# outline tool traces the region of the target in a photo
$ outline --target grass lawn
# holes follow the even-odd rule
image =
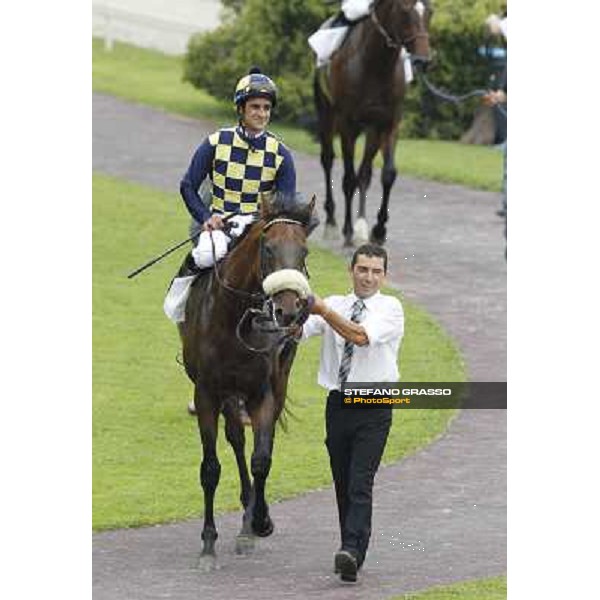
[[[193,388],[176,360],[180,347],[175,326],[161,312],[165,290],[184,253],[184,249],[130,281],[125,274],[186,236],[188,215],[179,197],[97,174],[93,178],[93,527],[97,530],[170,521],[199,515],[203,504],[198,476],[201,448],[195,420],[186,415],[186,406]],[[288,420],[288,432],[278,430],[267,494],[271,502],[331,483],[324,443],[324,392],[316,385],[319,343],[318,338],[301,345],[292,373],[288,405],[292,413]],[[404,300],[407,331],[401,354],[402,378],[406,381],[465,381],[464,363],[455,345],[430,316]],[[396,410],[384,461],[393,461],[429,443],[443,432],[455,412],[450,410]],[[308,263],[314,287],[322,295],[347,292],[348,282],[340,275],[346,268],[341,258],[312,246]],[[223,470],[215,504],[219,512],[239,508],[237,473],[232,452],[221,434],[218,447]]]
[[[395,596],[389,600],[505,600],[507,596],[507,581],[505,576],[464,582],[447,586],[438,586],[422,592],[405,594],[401,596]]]
[[[101,40],[93,38],[93,90],[163,109],[168,112],[213,121],[216,126],[231,125],[235,115],[232,104],[222,102],[182,81],[183,58],[165,55],[159,52],[134,47],[116,42],[112,51],[106,51]],[[501,190],[502,154],[494,148],[445,141],[401,139],[397,146],[396,162],[400,173],[427,179],[460,184],[476,188],[497,191]],[[293,151],[314,154],[319,154],[319,146],[308,131],[280,123],[275,119],[270,129],[281,136]],[[363,142],[359,140],[357,156],[361,156]],[[341,157],[339,142],[335,153]],[[382,162],[378,156],[376,164],[380,166]]]

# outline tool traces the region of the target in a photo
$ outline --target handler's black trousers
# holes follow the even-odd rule
[[[326,410],[326,445],[329,453],[331,470],[335,486],[341,536],[341,548],[355,554],[359,567],[364,561],[371,533],[372,503],[372,492],[374,480],[386,443],[392,420],[391,408],[378,408],[344,409],[341,405],[341,392],[333,390],[328,394]]]

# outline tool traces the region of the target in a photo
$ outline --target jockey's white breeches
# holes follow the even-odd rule
[[[211,232],[204,231],[200,234],[197,246],[192,251],[192,256],[197,266],[202,269],[212,267],[215,263],[215,257],[218,262],[226,255],[231,241],[241,235],[254,219],[254,215],[237,215],[228,220],[235,225],[229,231],[228,235],[221,230],[212,231],[212,242],[211,238]],[[185,308],[191,286],[196,277],[194,275],[174,279],[169,289],[163,305],[164,311],[168,318],[176,323],[185,321]]]

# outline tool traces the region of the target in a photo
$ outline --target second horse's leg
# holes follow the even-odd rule
[[[324,174],[325,180],[326,201],[324,206],[326,214],[326,218],[324,236],[327,239],[334,239],[337,235],[337,228],[335,216],[335,205],[333,197],[333,184],[331,176],[332,168],[335,156],[333,144],[334,128],[334,118],[332,109],[330,103],[325,97],[321,90],[319,80],[319,74],[317,73],[314,80],[314,92],[315,104],[318,120],[318,132],[321,149],[320,159]]]
[[[371,235],[371,240],[375,243],[382,245],[385,243],[387,231],[385,225],[388,219],[388,207],[390,192],[397,175],[397,171],[395,167],[395,150],[397,139],[397,124],[392,130],[384,139],[382,149],[384,164],[381,177],[383,192],[382,202],[377,215],[377,223],[372,230]]]
[[[343,159],[344,165],[343,188],[345,199],[345,216],[343,230],[345,246],[353,246],[352,208],[352,203],[357,184],[357,179],[354,166],[354,161],[355,145],[358,132],[354,131],[344,131],[341,135]]]
[[[366,138],[364,154],[358,173],[359,201],[359,205],[358,218],[354,226],[354,244],[361,244],[367,242],[369,234],[366,216],[366,195],[371,181],[372,173],[372,162],[379,148],[380,142],[380,133],[374,130],[369,130]]]

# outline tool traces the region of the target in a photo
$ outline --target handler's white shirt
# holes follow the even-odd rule
[[[348,378],[348,382],[398,382],[400,378],[397,362],[398,353],[404,330],[404,316],[401,303],[397,298],[378,292],[371,297],[364,300],[365,306],[359,324],[365,329],[370,344],[363,346],[355,346]],[[320,315],[311,315],[303,327],[303,339],[318,335],[323,335],[318,383],[328,390],[339,389],[338,374],[345,340],[331,328]],[[346,296],[331,296],[323,300],[327,306],[344,317],[350,319],[353,304],[359,298],[352,293]]]

